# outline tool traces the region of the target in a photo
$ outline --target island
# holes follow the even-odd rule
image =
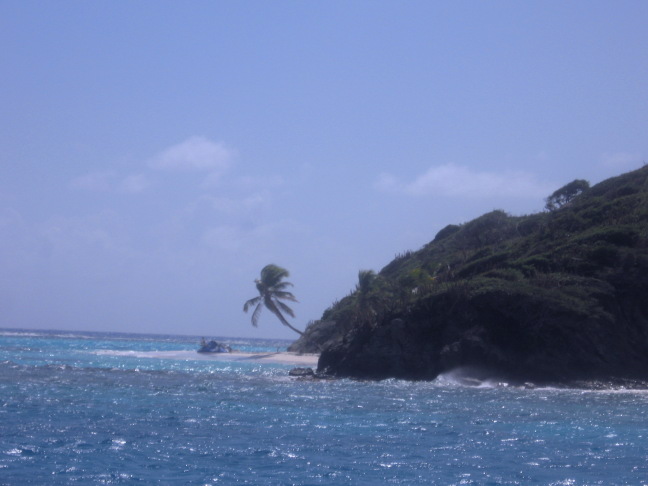
[[[592,185],[578,179],[549,195],[544,212],[515,217],[502,210],[491,211],[467,223],[447,225],[422,249],[402,253],[378,272],[360,271],[357,288],[325,310],[320,320],[310,324],[289,350],[296,352],[321,352],[316,373],[321,375],[367,379],[402,378],[412,380],[431,380],[443,373],[455,372],[479,379],[493,378],[520,382],[571,384],[591,380],[648,384],[648,166]]]

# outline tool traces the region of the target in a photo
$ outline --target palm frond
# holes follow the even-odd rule
[[[295,286],[290,282],[279,282],[272,287],[272,290],[276,291],[280,291],[286,289],[284,288]]]
[[[276,305],[284,312],[294,318],[295,316],[294,312],[289,306],[284,303],[280,301],[276,301]]]
[[[287,326],[289,326],[289,324],[277,306],[275,302],[269,299],[265,301],[265,307],[269,310],[279,319],[281,323]]]
[[[258,328],[258,320],[260,315],[263,308],[263,306],[261,302],[259,302],[252,315],[251,321],[253,326]]]
[[[261,296],[257,296],[245,302],[244,304],[243,311],[247,313],[250,307],[257,305],[261,300]]]
[[[264,267],[261,272],[261,281],[268,287],[272,287],[281,282],[285,278],[289,277],[289,272],[283,268],[273,264],[269,264]]]
[[[296,298],[291,292],[279,291],[278,292],[274,292],[274,296],[278,299],[289,300],[294,302],[298,302]]]

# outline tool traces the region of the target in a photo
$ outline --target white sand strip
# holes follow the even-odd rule
[[[296,366],[317,368],[319,356],[318,354],[301,354],[289,352],[252,353],[233,352],[219,356],[228,357],[234,360],[249,360],[263,362],[269,362],[285,364],[292,364]]]
[[[142,358],[173,359],[182,360],[243,361],[265,362],[272,363],[287,364],[302,367],[307,367],[316,368],[319,358],[319,354],[301,354],[289,352],[268,352],[250,353],[235,351],[228,353],[200,353],[190,350],[150,351],[118,350],[98,350],[93,352],[98,355],[119,356],[124,356]]]

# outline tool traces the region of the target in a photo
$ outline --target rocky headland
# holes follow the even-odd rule
[[[511,381],[566,384],[586,381],[637,382],[648,380],[648,166],[589,187],[587,181],[575,180],[548,197],[545,212],[515,217],[497,209],[465,224],[447,226],[420,250],[399,255],[378,273],[360,272],[357,289],[327,309],[320,320],[309,325],[304,336],[290,348],[296,352],[321,352],[317,372],[331,376],[370,379],[399,378],[417,380],[432,380],[442,373],[458,369],[475,378],[497,377]]]

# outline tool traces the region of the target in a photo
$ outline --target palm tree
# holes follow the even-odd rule
[[[358,274],[358,283],[356,286],[356,312],[358,317],[364,322],[370,322],[375,315],[379,302],[379,298],[374,291],[377,278],[377,276],[373,270],[360,270]]]
[[[284,313],[294,318],[295,316],[293,310],[282,301],[287,300],[294,302],[298,302],[294,295],[285,289],[293,284],[283,280],[289,276],[289,272],[283,268],[273,264],[269,264],[262,269],[260,279],[255,280],[256,287],[260,295],[246,301],[243,308],[244,312],[248,312],[251,307],[255,307],[251,320],[253,326],[257,327],[259,316],[264,306],[277,317],[281,323],[302,336],[303,332],[293,327],[286,319],[283,314]]]
[[[358,273],[358,284],[356,285],[356,289],[361,295],[366,296],[372,288],[377,276],[373,270],[360,270]]]

